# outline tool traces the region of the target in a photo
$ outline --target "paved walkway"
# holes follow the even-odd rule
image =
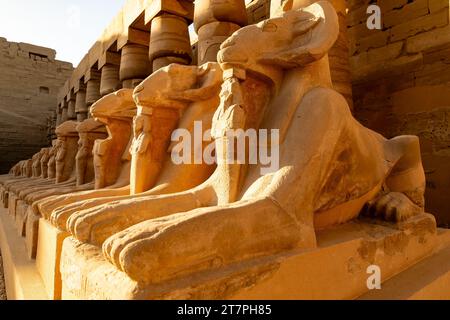
[[[6,293],[4,281],[3,274],[3,267],[1,253],[0,255],[0,300],[6,300]]]

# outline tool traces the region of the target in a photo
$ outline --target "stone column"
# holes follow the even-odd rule
[[[245,26],[248,22],[245,0],[230,0],[224,3],[218,3],[212,0],[197,0],[195,3],[194,26],[198,36],[198,66],[208,62],[217,62],[217,54],[220,49],[220,45],[230,36],[241,27]]]
[[[124,46],[121,51],[121,59],[119,76],[122,83],[123,88],[132,88],[136,87],[139,83],[151,74],[152,70],[152,66],[149,59],[149,47],[141,45],[129,43]]]
[[[353,108],[353,103],[352,86],[349,57],[349,42],[347,34],[346,11],[346,0],[326,0],[332,3],[338,14],[340,26],[340,34],[338,39],[333,47],[329,52],[329,57],[331,76],[334,89],[340,93],[345,97],[351,108]],[[271,0],[271,16],[273,16],[280,12],[304,7],[316,2],[316,0]]]
[[[63,103],[61,102],[60,102],[57,107],[56,112],[56,126],[60,125],[61,124],[62,114],[62,107]]]
[[[149,51],[149,58],[152,64],[153,71],[157,71],[159,69],[172,63],[178,63],[188,65],[192,62],[193,57],[188,28],[188,23],[185,18],[171,14],[163,13],[153,19],[151,25],[151,31]]]
[[[79,89],[76,93],[76,102],[75,109],[76,117],[78,122],[81,122],[87,119],[88,108],[86,102],[86,87],[83,79],[80,84],[80,88]]]
[[[72,89],[67,98],[68,102],[67,116],[67,120],[75,120],[76,118],[76,111],[75,113],[76,105],[76,98]]]
[[[88,109],[89,110],[90,109],[91,105],[101,98],[100,90],[100,86],[101,72],[95,67],[89,70],[85,77],[86,91],[86,105]],[[90,113],[88,110],[88,118],[92,117],[91,116]]]
[[[106,63],[101,69],[101,73],[100,90],[101,97],[116,91],[117,90],[121,87],[119,75],[119,67],[118,65],[110,64]]]
[[[64,98],[63,102],[62,100],[61,113],[61,124],[67,121],[68,119],[68,103],[67,98]]]

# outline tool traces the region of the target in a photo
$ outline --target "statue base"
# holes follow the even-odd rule
[[[311,250],[298,250],[277,255],[243,262],[216,270],[204,272],[159,284],[147,285],[135,282],[104,259],[100,248],[78,242],[69,237],[64,241],[61,261],[62,299],[258,299],[355,299],[361,297],[370,298],[367,280],[372,275],[367,272],[369,266],[376,265],[381,269],[381,280],[386,286],[387,290],[375,290],[385,299],[396,299],[395,295],[391,293],[389,283],[399,277],[421,261],[426,265],[429,259],[443,259],[450,256],[450,230],[436,229],[434,216],[424,214],[399,224],[386,223],[378,220],[361,219],[318,233],[318,248]],[[410,297],[427,286],[442,286],[441,295],[450,298],[450,272],[448,267],[442,268],[438,265],[433,265],[433,270],[425,270],[425,273],[441,272],[441,278],[435,279],[431,276],[424,275],[424,281],[431,280],[411,294],[404,293],[405,299]],[[435,298],[424,294],[423,298]]]
[[[19,235],[19,236],[24,237],[26,233],[25,226],[26,228],[26,217],[28,205],[25,200],[19,200],[17,201],[15,217],[17,231]]]
[[[3,186],[2,187],[1,185],[0,190],[1,201],[3,208],[7,209],[8,207],[8,197],[9,193],[7,192]]]
[[[9,214],[13,217],[15,217],[16,207],[18,199],[18,198],[14,193],[10,192],[9,191],[8,202],[8,210]]]
[[[402,224],[395,225],[373,220],[362,219],[318,233],[318,248],[311,250],[298,250],[274,256],[247,261],[220,269],[156,285],[146,285],[135,282],[104,259],[100,248],[80,243],[60,232],[46,221],[41,219],[39,229],[47,235],[47,240],[40,244],[37,261],[29,259],[24,239],[18,236],[14,221],[5,209],[0,209],[0,247],[2,252],[7,294],[9,300],[75,299],[292,299],[450,299],[450,230],[435,228],[434,218],[429,215],[422,215]],[[366,272],[369,265],[380,266],[382,282],[381,290],[368,290],[367,280],[371,275]],[[61,264],[52,253],[60,251],[55,245],[62,246]],[[60,289],[56,286],[60,264],[62,272]]]
[[[47,221],[44,219],[39,219],[38,242],[36,256],[36,266],[42,278],[47,293],[53,300],[61,300],[61,290],[62,286],[61,284],[60,261],[62,246],[64,240],[68,235],[68,233],[60,231]]]
[[[36,258],[37,247],[38,241],[39,221],[42,217],[39,215],[37,215],[33,212],[28,211],[26,222],[25,240],[28,256],[31,260]]]
[[[48,300],[49,298],[46,291],[41,277],[38,271],[34,260],[28,258],[25,246],[24,239],[18,235],[13,218],[8,214],[8,210],[2,208],[0,211],[0,248],[2,253],[3,267],[7,296],[8,300]]]

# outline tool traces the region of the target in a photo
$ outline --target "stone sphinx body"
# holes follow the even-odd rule
[[[103,140],[97,140],[93,148],[95,180],[95,190],[84,191],[49,197],[33,203],[33,211],[35,215],[40,216],[42,212],[44,217],[48,216],[47,212],[51,212],[55,208],[62,206],[76,203],[80,201],[102,197],[126,195],[129,194],[129,189],[131,158],[129,151],[130,142],[133,138],[132,133],[132,122],[136,112],[136,108],[132,96],[133,89],[122,89],[104,97],[91,106],[91,112],[94,118],[105,124],[108,131],[108,138]]]
[[[36,193],[57,187],[61,187],[74,185],[75,181],[74,166],[75,168],[75,158],[77,150],[78,134],[76,130],[77,123],[73,121],[68,121],[59,126],[56,131],[58,137],[55,143],[54,150],[54,157],[50,158],[48,165],[49,170],[48,175],[48,179],[37,178],[32,181],[16,184],[9,186],[10,191],[16,194],[17,198],[23,199],[30,194]]]
[[[189,189],[205,181],[214,170],[215,166],[206,164],[189,164],[178,166],[173,164],[170,158],[170,138],[174,130],[180,128],[193,132],[194,121],[202,121],[206,130],[210,129],[212,116],[219,101],[220,84],[222,77],[222,71],[217,63],[208,63],[200,67],[176,65],[175,64],[156,72],[135,89],[134,99],[138,107],[138,114],[135,120],[134,129],[134,137],[131,149],[131,188],[127,196],[121,196],[117,193],[105,193],[106,197],[76,202],[67,206],[63,206],[67,201],[61,197],[56,201],[43,201],[37,205],[39,211],[61,229],[65,229],[66,223],[71,214],[82,209],[94,208],[108,202],[154,195],[171,193]],[[78,195],[74,194],[66,197],[76,199]],[[206,143],[198,147],[205,148]]]
[[[97,139],[102,139],[106,137],[106,131],[103,125],[93,119],[88,119],[80,123],[76,124],[76,139],[77,145],[69,145],[68,149],[64,144],[58,155],[62,158],[57,158],[57,168],[59,174],[57,174],[56,185],[47,189],[42,189],[37,192],[31,192],[23,198],[30,204],[38,200],[57,194],[61,194],[90,189],[94,188],[94,170],[92,150],[94,143]],[[68,163],[66,157],[74,160]],[[58,161],[59,159],[63,159],[62,161]]]
[[[81,123],[73,122],[67,122],[58,127],[57,134],[59,133],[57,144],[57,150],[55,158],[56,176],[56,180],[46,180],[39,176],[39,180],[19,192],[16,186],[13,190],[23,202],[23,207],[40,199],[56,194],[60,194],[77,190],[77,188],[82,190],[94,186],[85,179],[93,180],[92,155],[91,157],[93,143],[95,139],[105,137],[105,132],[101,125],[92,119],[88,119]]]
[[[423,211],[424,174],[421,162],[418,139],[409,135],[388,140],[359,124],[352,116],[345,99],[331,88],[327,53],[337,38],[338,24],[336,12],[328,2],[321,1],[303,9],[298,8],[258,24],[240,29],[222,45],[218,58],[225,75],[220,104],[213,119],[213,134],[217,149],[229,153],[225,129],[280,129],[279,152],[281,168],[269,174],[261,174],[261,165],[251,165],[219,163],[216,170],[206,182],[187,191],[159,196],[146,196],[118,201],[73,213],[67,222],[67,228],[78,241],[103,247],[104,257],[139,284],[154,284],[247,260],[300,248],[314,248],[316,244],[316,230],[346,222],[359,216],[365,206],[369,214],[393,221],[401,221]],[[270,145],[259,145],[260,148],[275,148]]]

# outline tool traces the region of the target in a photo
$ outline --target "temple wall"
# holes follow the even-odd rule
[[[44,146],[48,146],[47,127],[49,118],[54,112],[58,91],[70,75],[73,69],[71,64],[55,60],[56,51],[50,49],[23,43],[8,42],[5,38],[0,38],[0,174],[7,173],[11,166],[19,161],[32,156]]]
[[[365,125],[390,138],[401,134],[412,134],[420,137],[423,159],[427,180],[426,202],[428,211],[436,215],[441,226],[450,226],[450,203],[447,198],[450,193],[450,47],[449,0],[388,0],[378,1],[382,14],[383,30],[369,30],[366,26],[367,15],[366,10],[371,0],[349,0],[348,5],[349,9],[348,20],[354,101],[356,117]]]

